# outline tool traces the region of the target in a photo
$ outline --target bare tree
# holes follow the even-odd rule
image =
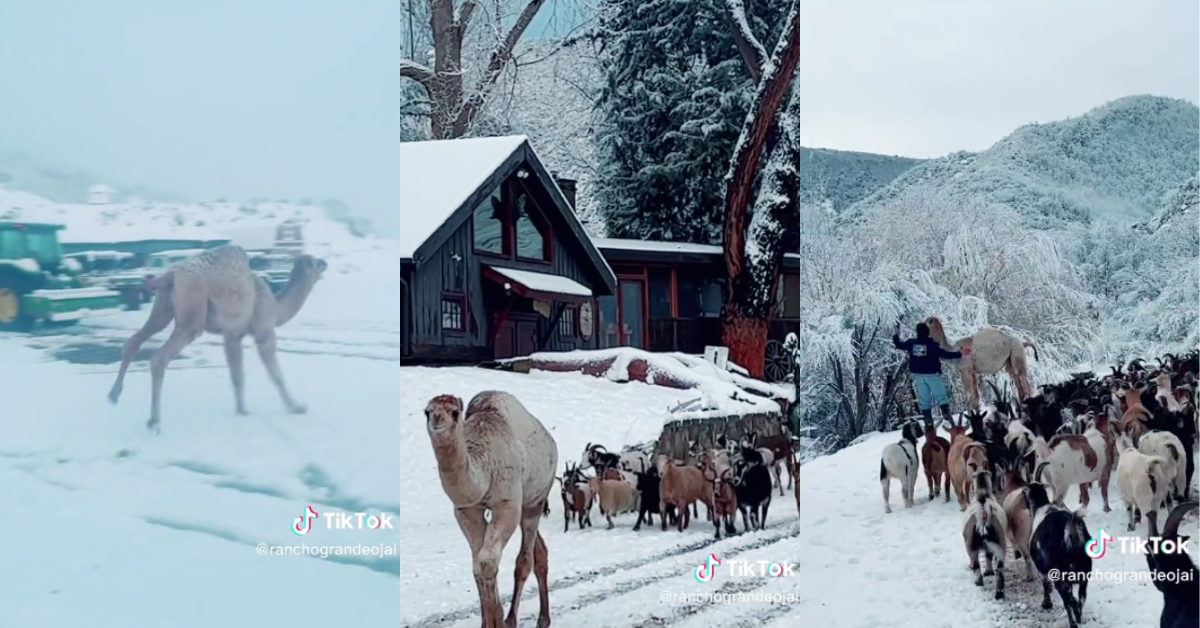
[[[506,67],[512,62],[516,47],[547,0],[515,0],[515,4],[499,1],[487,4],[473,0],[407,0],[406,28],[409,41],[403,53],[408,57],[400,63],[400,77],[414,81],[421,86],[426,97],[420,105],[429,118],[432,137],[438,139],[458,138],[466,135]],[[466,51],[476,49],[485,51],[486,63],[479,72],[468,72],[464,58]],[[479,33],[479,40],[467,45],[468,33]],[[427,28],[418,29],[416,24],[423,19],[427,22]],[[517,9],[515,18],[508,14],[507,8]],[[495,42],[485,42],[490,35]]]
[[[750,29],[742,0],[726,0],[738,50],[752,77],[756,77],[758,84],[754,101],[743,125],[725,181],[724,244],[728,283],[723,318],[723,343],[730,349],[730,358],[757,377],[762,377],[772,298],[776,292],[788,226],[797,210],[799,142],[798,132],[799,118],[798,99],[793,98],[786,111],[780,112],[791,94],[800,55],[799,2],[793,0],[772,56],[768,59],[763,46]]]

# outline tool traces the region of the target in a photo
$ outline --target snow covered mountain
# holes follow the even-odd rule
[[[112,201],[131,202],[140,199],[149,199],[157,201],[184,201],[183,197],[174,193],[145,186],[140,186],[112,180],[94,173],[63,169],[49,164],[31,155],[10,151],[0,151],[0,184],[12,189],[27,191],[59,203],[84,203],[88,201],[90,186],[108,183],[116,190],[110,197]]]
[[[1200,108],[1188,101],[1143,95],[1117,99],[1077,117],[1055,122],[1025,125],[987,150],[978,153],[960,152],[922,163],[849,209],[846,218],[855,218],[878,207],[921,197],[952,204],[975,203],[1007,206],[1018,212],[1031,227],[1050,229],[1088,223],[1097,218],[1120,218],[1130,222],[1145,219],[1161,208],[1163,195],[1200,171],[1200,142],[1196,131],[1200,123]]]
[[[834,210],[841,211],[889,184],[905,172],[920,164],[925,160],[898,156],[802,147],[800,169],[802,203],[823,204],[827,201]]]
[[[369,226],[357,224],[344,207],[326,204],[319,205],[306,201],[201,202],[197,203],[137,201],[126,203],[90,204],[57,202],[38,195],[0,185],[0,220],[47,222],[65,225],[66,229],[60,236],[64,242],[104,242],[170,238],[203,239],[237,238],[252,233],[267,233],[271,238],[276,226],[288,219],[300,222],[307,249],[319,255],[336,256],[380,248],[380,242],[369,235]]]

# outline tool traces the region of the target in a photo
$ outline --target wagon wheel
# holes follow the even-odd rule
[[[786,352],[782,343],[775,340],[769,340],[766,345],[765,350],[765,375],[768,382],[777,383],[786,381],[787,376],[790,371],[789,357]]]

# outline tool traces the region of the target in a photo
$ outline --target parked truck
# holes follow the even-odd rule
[[[99,286],[85,287],[79,279],[83,267],[75,260],[64,258],[57,233],[66,227],[58,224],[0,221],[0,331],[26,331],[37,323],[69,325],[89,316],[120,311],[120,293]]]

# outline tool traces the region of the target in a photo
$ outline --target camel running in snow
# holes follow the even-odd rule
[[[947,338],[941,321],[936,317],[930,317],[925,322],[930,331],[930,337],[946,350],[963,352],[958,367],[964,390],[968,396],[972,410],[980,409],[979,378],[993,375],[1004,369],[1012,380],[1017,389],[1020,401],[1032,396],[1033,388],[1030,384],[1025,346],[1033,349],[1035,361],[1038,357],[1036,345],[991,328],[983,328],[966,338],[950,343]]]
[[[254,339],[261,360],[290,414],[304,414],[306,407],[294,399],[287,390],[277,358],[275,328],[291,320],[299,311],[327,266],[326,262],[309,255],[297,256],[288,283],[278,295],[273,295],[266,281],[252,273],[246,251],[235,245],[225,245],[204,252],[170,266],[161,275],[147,280],[146,285],[156,294],[148,321],[124,343],[119,372],[108,397],[115,406],[121,395],[127,368],[144,342],[174,321],[175,325],[169,337],[155,352],[150,361],[152,385],[151,416],[146,427],[156,434],[159,430],[162,385],[168,363],[186,347],[206,332],[223,336],[225,353],[235,394],[236,410],[239,415],[248,415],[244,401],[244,367],[242,340],[248,334]]]
[[[461,399],[447,394],[433,398],[425,409],[427,428],[435,454],[442,486],[453,505],[456,519],[471,549],[476,584],[479,595],[483,628],[515,628],[522,589],[532,569],[536,574],[540,606],[537,628],[549,627],[548,551],[538,527],[554,484],[558,458],[557,444],[542,424],[513,395],[498,391],[483,391],[471,400],[464,415]],[[507,619],[503,619],[496,575],[503,550],[519,525],[521,532],[521,544],[516,563],[513,594]],[[484,516],[491,510],[490,523]]]

